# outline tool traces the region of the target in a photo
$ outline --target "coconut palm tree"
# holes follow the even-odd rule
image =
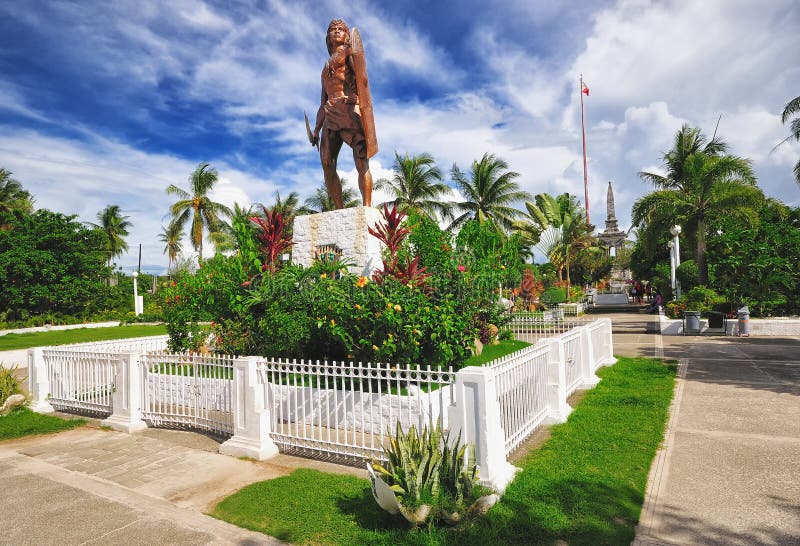
[[[755,176],[748,160],[727,153],[728,145],[718,137],[707,142],[700,130],[684,125],[677,133],[674,148],[663,155],[663,163],[666,174],[640,172],[639,176],[657,189],[636,201],[633,206],[632,219],[634,227],[643,227],[648,224],[665,227],[674,224],[684,225],[688,235],[696,240],[696,260],[699,272],[698,279],[701,284],[708,284],[708,266],[706,262],[706,230],[710,219],[724,215],[740,217],[754,225],[758,222],[757,208],[763,200],[763,194],[756,186]]]
[[[800,141],[800,95],[787,103],[784,108],[782,115],[782,123],[785,124],[791,119],[790,128],[790,135],[778,144],[779,146],[793,139],[796,141]],[[797,183],[800,184],[800,159],[794,166],[793,172]]]
[[[182,226],[180,226],[174,222],[170,222],[167,227],[162,226],[162,232],[159,236],[159,240],[165,244],[163,253],[168,255],[169,265],[168,270],[172,270],[173,265],[182,251],[182,240],[185,234]]]
[[[190,239],[194,248],[198,251],[200,260],[202,260],[203,248],[203,237],[205,228],[211,233],[220,231],[223,219],[232,216],[232,211],[223,204],[212,201],[208,195],[218,180],[218,172],[207,163],[201,163],[189,177],[190,191],[186,191],[174,185],[170,185],[165,192],[169,195],[176,195],[180,199],[170,207],[173,221],[182,229],[191,217]]]
[[[16,180],[12,178],[12,173],[4,168],[0,168],[0,212],[12,212],[16,211],[25,212],[31,212],[33,209],[33,199],[28,191],[23,189],[22,185]]]
[[[452,178],[466,198],[465,202],[455,203],[455,208],[463,214],[455,218],[450,228],[460,227],[467,219],[474,217],[481,223],[491,219],[506,230],[511,229],[515,218],[519,215],[520,211],[512,207],[513,203],[531,198],[529,193],[521,190],[515,179],[519,177],[518,173],[508,170],[508,165],[505,161],[487,152],[480,161],[473,161],[471,171],[465,175],[454,163],[451,173]]]
[[[95,227],[102,230],[106,236],[107,263],[110,267],[113,258],[119,256],[128,250],[128,246],[124,238],[129,235],[128,229],[133,225],[128,220],[129,216],[123,216],[119,205],[109,205],[97,214],[100,224],[91,224]]]
[[[303,206],[296,212],[299,214],[314,214],[324,212],[337,210],[337,208],[331,199],[323,182],[321,187],[316,189],[314,195],[306,199]],[[346,180],[340,176],[340,181],[342,185],[342,199],[344,204],[344,208],[350,208],[360,206],[362,203],[361,199],[352,188],[345,187]]]
[[[395,151],[394,175],[391,180],[385,179],[379,179],[375,185],[375,189],[388,189],[394,196],[393,202],[397,204],[400,210],[406,212],[410,209],[433,218],[437,212],[444,219],[452,219],[452,204],[444,200],[452,189],[443,182],[443,175],[430,154],[425,153],[415,156],[402,156]],[[384,204],[390,205],[391,201]]]

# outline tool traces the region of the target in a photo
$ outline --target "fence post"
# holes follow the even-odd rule
[[[270,437],[270,413],[264,404],[264,385],[259,383],[257,375],[257,366],[258,358],[252,356],[239,358],[234,361],[233,374],[233,395],[232,404],[234,416],[234,436],[219,446],[219,453],[239,457],[246,457],[258,460],[265,460],[278,454],[278,448]]]
[[[582,376],[581,388],[587,389],[596,386],[601,380],[595,373],[593,345],[592,335],[589,326],[580,327],[580,343],[581,365],[581,378]]]
[[[40,413],[51,413],[55,411],[51,404],[48,401],[50,390],[49,378],[47,368],[44,360],[42,347],[28,349],[28,379],[30,392],[32,399],[29,407],[33,411]]]
[[[112,401],[113,414],[101,423],[119,431],[130,433],[146,429],[147,425],[143,419],[141,410],[143,394],[141,363],[141,353],[119,353],[119,358],[114,368],[114,389]]]
[[[548,379],[548,391],[547,398],[548,414],[546,420],[547,424],[561,423],[566,422],[569,415],[572,411],[572,407],[567,402],[567,386],[565,352],[563,340],[559,338],[551,338],[544,340],[548,347],[548,361],[547,365]]]
[[[613,338],[613,327],[611,319],[606,318],[602,319],[607,327],[603,330],[608,333],[606,338],[608,351],[607,355],[604,355],[602,365],[607,366],[615,364],[618,360],[614,357]]]
[[[478,466],[480,482],[502,493],[519,469],[510,464],[506,459],[505,446],[505,437],[501,420],[500,408],[497,398],[495,374],[489,367],[466,367],[456,373],[456,396],[455,405],[449,408],[450,439],[456,439],[460,430],[462,443],[474,443],[476,462]]]

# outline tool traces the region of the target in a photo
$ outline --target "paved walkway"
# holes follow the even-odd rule
[[[615,335],[615,354],[627,356],[663,355],[680,361],[679,376],[670,424],[664,445],[653,464],[635,545],[800,545],[800,338],[752,338],[659,336],[631,333]]]
[[[0,443],[0,473],[3,489],[0,499],[0,543],[20,545],[65,544],[282,544],[277,539],[236,527],[206,515],[218,501],[251,483],[286,475],[298,467],[316,467],[329,472],[359,472],[350,468],[283,455],[264,462],[242,460],[217,454],[217,442],[200,434],[165,430],[149,430],[132,435],[90,427],[53,435],[33,437]]]

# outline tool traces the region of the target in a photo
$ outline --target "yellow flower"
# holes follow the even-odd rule
[[[395,304],[394,306],[394,310],[398,312],[402,311],[402,307],[398,304]]]
[[[505,270],[506,269],[504,265],[501,265],[500,268],[501,270]]]
[[[363,276],[359,277],[356,283],[356,286],[360,288],[365,286],[368,282],[368,278]]]
[[[335,320],[333,319],[330,320],[330,325],[333,326],[335,326]]]
[[[361,305],[359,304],[355,304],[354,307],[356,310],[360,310],[361,309]]]
[[[327,278],[327,274],[326,273],[322,273],[321,275],[320,273],[320,278],[323,279]]]
[[[372,347],[373,351],[377,351],[380,349],[375,345],[373,343]]]
[[[387,309],[392,309],[392,304],[389,302],[387,302]]]

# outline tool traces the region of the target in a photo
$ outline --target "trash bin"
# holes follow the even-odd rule
[[[737,311],[738,319],[738,336],[750,336],[749,316],[750,312],[748,306],[745,305]]]
[[[700,316],[700,312],[694,311],[684,311],[684,335],[693,334],[699,334],[701,331]]]

